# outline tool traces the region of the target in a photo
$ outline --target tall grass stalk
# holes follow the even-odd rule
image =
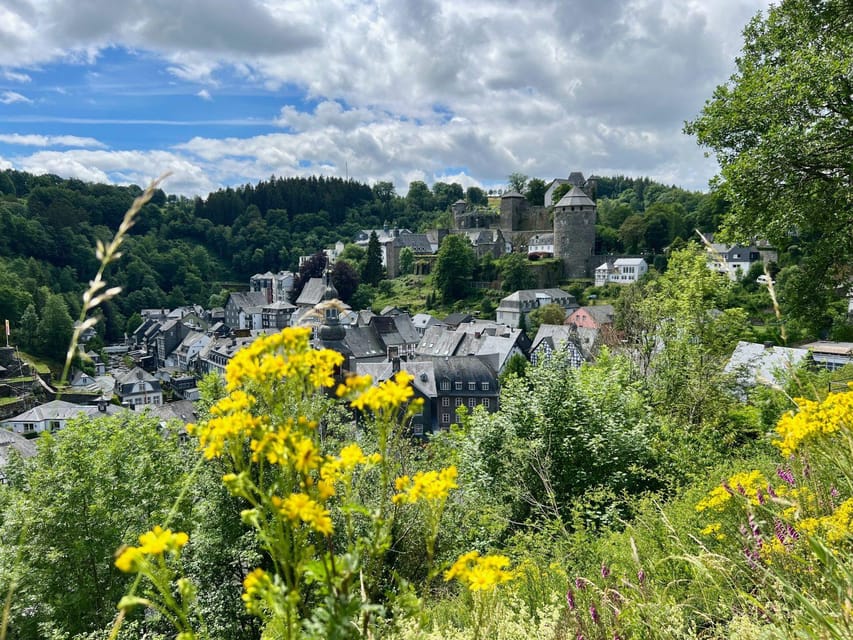
[[[121,257],[120,248],[130,230],[134,225],[141,210],[150,200],[159,186],[171,173],[165,173],[150,183],[143,193],[135,199],[125,215],[113,239],[106,245],[99,239],[96,245],[96,256],[100,262],[99,269],[83,295],[83,305],[69,345],[59,386],[64,386],[67,382],[73,360],[82,334],[89,329],[97,325],[98,318],[88,316],[101,304],[113,298],[121,292],[121,287],[108,287],[103,277],[107,267]]]

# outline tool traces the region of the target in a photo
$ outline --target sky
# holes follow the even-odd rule
[[[730,78],[748,20],[769,6],[767,0],[145,0],[4,0],[0,7],[0,167],[117,184],[145,184],[167,170],[173,173],[162,188],[169,193],[191,196],[278,176],[322,175],[348,177],[364,182],[391,181],[402,196],[413,180],[454,182],[488,189],[505,187],[509,173],[518,172],[548,181],[571,173],[642,176],[694,190],[705,190],[718,165],[681,127],[696,116],[716,86]]]

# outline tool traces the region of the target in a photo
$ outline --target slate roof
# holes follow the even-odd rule
[[[560,207],[579,206],[594,207],[595,203],[579,188],[577,186],[573,186],[571,190],[563,196],[555,206]]]
[[[137,381],[152,382],[158,382],[156,378],[140,367],[134,367],[133,369],[122,374],[116,375],[116,382],[118,386],[126,384],[131,384]]]
[[[435,374],[435,379],[439,381],[443,379],[483,382],[492,382],[489,388],[498,391],[495,383],[497,377],[496,371],[480,358],[467,356],[459,357],[443,357],[424,359],[433,363]],[[468,390],[464,388],[463,393],[468,394]]]
[[[808,355],[808,349],[802,348],[790,348],[777,346],[767,347],[763,344],[739,341],[729,361],[726,365],[724,371],[738,374],[739,381],[746,386],[752,386],[757,383],[768,384],[776,384],[780,382],[781,374],[789,372]]]
[[[407,313],[396,316],[375,316],[370,319],[369,326],[371,326],[377,331],[382,342],[387,346],[396,346],[406,344],[417,344],[421,338]]]
[[[556,348],[560,345],[568,341],[572,340],[574,332],[571,327],[564,325],[556,325],[544,324],[539,327],[536,335],[533,340],[530,351],[534,351],[544,342],[548,342],[552,348]]]
[[[447,316],[443,321],[443,323],[451,327],[456,327],[462,323],[471,321],[474,318],[470,314],[462,312],[456,312]]]
[[[589,314],[599,325],[604,324],[609,324],[613,322],[615,318],[615,309],[613,305],[605,304],[601,305],[594,305],[585,307],[585,309]]]
[[[323,299],[326,288],[326,284],[324,279],[318,277],[309,279],[296,301],[296,306],[314,306],[320,303]]]
[[[423,396],[433,398],[437,396],[434,366],[433,361],[400,361],[400,370],[410,373],[414,378],[412,384]],[[356,372],[360,375],[370,375],[375,385],[389,379],[394,375],[392,362],[382,362],[380,363],[357,363]]]
[[[501,198],[519,198],[524,199],[524,196],[516,191],[510,191],[503,194],[502,194]]]
[[[0,474],[2,474],[2,468],[7,465],[10,459],[12,452],[15,451],[24,458],[29,458],[37,454],[37,448],[35,442],[11,431],[0,428]]]
[[[394,238],[393,243],[395,247],[408,247],[416,254],[429,254],[433,253],[432,245],[425,234],[413,233],[407,233]]]
[[[52,420],[69,420],[83,414],[95,417],[105,415],[114,415],[126,410],[115,405],[107,404],[105,412],[101,412],[97,406],[89,405],[81,405],[60,400],[54,400],[33,408],[17,416],[7,419],[6,422],[42,422]]]
[[[459,344],[465,336],[464,332],[450,331],[446,326],[438,325],[428,326],[416,349],[417,355],[430,356],[451,356],[456,354]]]
[[[267,302],[267,298],[264,292],[249,291],[247,292],[233,292],[230,294],[229,301],[239,309],[245,310],[264,306]]]

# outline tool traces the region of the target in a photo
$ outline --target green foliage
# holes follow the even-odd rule
[[[73,321],[63,298],[58,295],[51,295],[48,299],[40,319],[36,333],[36,354],[53,358],[57,360],[62,360],[70,342],[73,331]]]
[[[543,324],[556,325],[562,325],[566,315],[565,309],[561,305],[554,303],[549,303],[533,310],[529,315],[529,321],[528,332],[534,336],[538,330],[539,326]]]
[[[410,247],[405,247],[400,251],[399,262],[401,275],[408,275],[412,273],[414,264],[414,254]]]
[[[502,289],[509,292],[520,290],[533,288],[536,283],[535,277],[531,269],[526,256],[520,253],[510,253],[501,258],[499,262],[500,265],[499,270],[502,282]]]
[[[11,576],[16,578],[11,621],[16,638],[41,638],[40,625],[47,624],[70,635],[90,632],[109,623],[114,618],[114,606],[128,585],[127,579],[111,566],[115,549],[149,527],[152,519],[162,519],[175,499],[184,478],[184,457],[176,439],[162,436],[156,420],[133,414],[126,416],[93,420],[76,419],[55,435],[43,434],[38,440],[39,454],[25,466],[25,485],[12,493],[2,516],[0,588],[6,594]],[[73,588],[68,582],[73,575]]]
[[[439,249],[433,273],[434,281],[442,296],[443,302],[446,304],[453,301],[463,299],[469,294],[472,280],[475,261],[475,254],[466,237],[461,235],[448,235],[443,240]]]
[[[361,281],[366,284],[373,286],[377,286],[383,277],[382,254],[381,249],[376,232],[371,230],[364,265],[361,275]]]
[[[716,185],[722,196],[733,204],[725,224],[732,237],[745,239],[758,234],[783,247],[789,245],[792,232],[797,234],[804,258],[801,264],[807,285],[800,288],[802,304],[815,311],[823,308],[833,286],[847,283],[853,252],[853,219],[850,215],[851,188],[848,150],[853,142],[849,121],[853,100],[850,89],[850,67],[853,62],[853,41],[850,37],[850,6],[846,0],[790,0],[769,8],[765,15],[756,16],[745,29],[743,53],[736,61],[738,70],[726,84],[718,86],[699,116],[684,129],[713,151],[721,164],[721,173]],[[797,310],[797,316],[811,322],[804,308]],[[827,322],[820,322],[817,328],[827,328]]]
[[[528,179],[527,175],[519,172],[515,172],[507,176],[507,186],[509,190],[516,192],[520,194],[524,194]]]
[[[547,188],[545,181],[539,178],[531,178],[526,185],[526,191],[522,193],[530,204],[536,206],[544,206],[544,199]]]

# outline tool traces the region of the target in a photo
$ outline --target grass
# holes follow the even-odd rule
[[[5,406],[14,404],[19,402],[23,399],[16,397],[8,397],[4,398],[0,398],[0,406]]]

